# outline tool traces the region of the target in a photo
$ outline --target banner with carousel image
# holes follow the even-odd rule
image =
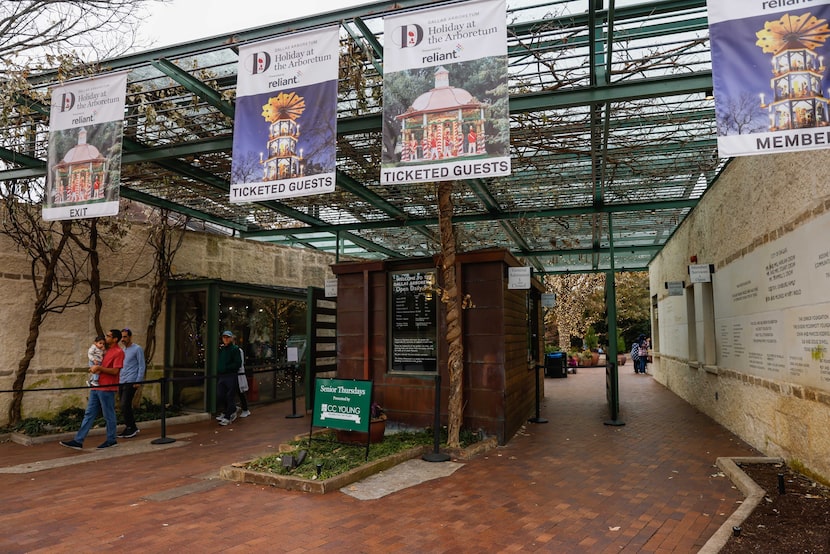
[[[744,2],[725,2],[721,0],[708,0],[708,7],[713,79],[719,155],[725,157],[830,148],[830,114],[829,97],[830,79],[825,61],[830,53],[830,0],[812,0],[808,2],[788,2],[756,0]]]
[[[231,203],[250,202],[334,192],[335,188],[336,130],[339,27],[333,27],[301,33],[240,47],[233,143],[230,196]]]
[[[68,82],[53,89],[51,97],[49,140],[47,154],[47,176],[41,216],[47,221],[88,218],[117,215],[119,210],[121,163],[127,72]]]
[[[413,11],[384,18],[384,56],[382,152],[381,184],[428,182],[510,175],[506,6],[503,0],[485,0],[459,3],[445,7]]]

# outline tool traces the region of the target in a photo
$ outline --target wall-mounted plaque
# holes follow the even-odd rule
[[[527,290],[531,288],[531,275],[532,277],[531,267],[508,267],[508,289],[512,289]]]
[[[670,281],[665,283],[665,287],[667,290],[669,296],[683,296],[685,284],[685,282],[681,281]]]
[[[694,264],[688,266],[688,271],[691,283],[706,283],[711,282],[711,275],[714,269],[712,265],[708,264]]]
[[[338,283],[336,278],[332,279],[325,279],[325,295],[327,298],[332,297],[337,297],[337,287]]]

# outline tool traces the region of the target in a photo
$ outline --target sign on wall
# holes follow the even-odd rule
[[[711,275],[713,272],[713,266],[710,264],[693,264],[688,266],[688,272],[691,283],[706,283],[711,282]]]
[[[336,278],[332,279],[325,279],[325,297],[337,297],[337,289],[338,283]]]
[[[808,2],[759,1],[746,2],[708,0],[708,6],[713,78],[719,157],[725,157],[830,148],[830,104],[826,60],[830,60],[830,0],[812,0]]]
[[[234,126],[230,197],[231,203],[250,202],[334,192],[335,187],[336,127],[339,27],[335,26],[240,47],[237,92]]]
[[[531,288],[531,267],[508,267],[508,289],[513,289],[526,290]]]
[[[437,292],[434,288],[435,272],[431,270],[421,271],[395,272],[390,273],[391,309],[391,330],[390,334],[391,348],[391,369],[395,371],[416,372],[435,372],[437,368]]]
[[[683,296],[685,285],[684,281],[672,281],[668,282],[665,282],[665,287],[667,291],[668,296]]]
[[[552,308],[556,306],[556,297],[555,293],[542,293],[541,298],[541,303],[542,307],[548,308]]]
[[[384,18],[384,53],[382,166],[380,180],[382,184],[428,182],[510,175],[506,5],[504,0],[463,2],[444,7],[414,11]]]
[[[48,170],[42,212],[43,219],[48,221],[99,217],[117,215],[119,208],[123,124],[127,78],[127,72],[68,83],[55,88],[52,93],[48,153]]]
[[[825,215],[806,224],[778,239],[758,247],[750,253],[720,269],[714,282],[716,330],[719,364],[771,379],[788,381],[830,390],[830,245],[815,238],[830,236],[830,216]]]
[[[345,430],[368,432],[371,418],[372,381],[360,380],[316,379],[315,384],[313,419],[314,426]]]

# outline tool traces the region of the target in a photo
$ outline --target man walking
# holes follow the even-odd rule
[[[234,335],[232,331],[227,330],[222,333],[217,362],[217,404],[221,406],[224,402],[224,409],[219,420],[220,425],[226,426],[237,418],[235,399],[238,388],[238,372],[242,364],[242,360],[239,347],[233,341]]]
[[[118,345],[121,338],[121,331],[114,329],[105,334],[105,343],[106,349],[101,364],[89,367],[89,372],[99,374],[99,386],[91,388],[87,407],[80,428],[72,441],[59,441],[62,446],[78,450],[82,449],[84,441],[100,411],[103,415],[106,423],[106,440],[97,447],[101,449],[117,446],[116,431],[115,395],[119,381],[119,376],[124,360],[124,352]]]
[[[133,438],[140,432],[136,425],[133,407],[133,401],[136,393],[144,380],[146,368],[144,353],[142,347],[132,341],[132,331],[126,327],[122,332],[122,340],[124,355],[124,361],[122,370],[120,374],[120,410],[125,423],[125,428],[117,437],[122,438]]]

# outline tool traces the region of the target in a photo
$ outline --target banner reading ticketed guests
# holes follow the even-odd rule
[[[725,157],[830,148],[830,84],[825,59],[830,60],[830,0],[790,1],[752,0],[735,1],[709,0],[708,6],[719,155]]]
[[[259,201],[334,192],[335,186],[337,89],[339,32],[338,26],[292,35],[240,48],[233,146],[230,198],[231,203]]]
[[[504,0],[459,3],[447,7],[415,11],[384,18],[383,144],[380,182],[384,184],[421,182],[502,176],[510,174],[506,8]]]
[[[127,73],[83,80],[57,87],[52,92],[47,163],[48,168],[42,215],[44,220],[80,219],[116,215],[119,210],[119,195],[124,114]]]

